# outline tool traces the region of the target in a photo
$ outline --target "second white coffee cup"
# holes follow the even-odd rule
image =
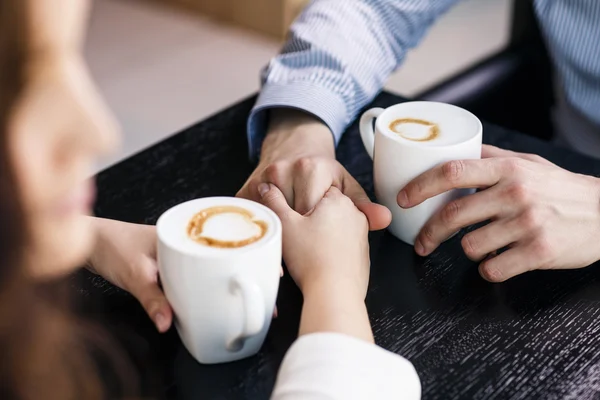
[[[282,229],[280,220],[271,210],[257,203],[244,199],[225,197],[201,198],[180,204],[166,211],[157,221],[159,273],[165,294],[175,313],[175,325],[184,345],[195,359],[205,364],[228,362],[251,356],[257,353],[264,342],[272,317],[279,285],[282,250]],[[236,248],[215,248],[203,245],[191,239],[186,228],[197,213],[216,207],[234,207],[245,210],[267,228],[261,240]],[[221,235],[230,235],[231,227],[213,223],[211,229]]]
[[[374,108],[364,113],[360,121],[360,132],[366,150],[374,161],[374,177],[375,193],[378,201],[392,211],[392,222],[388,229],[396,237],[409,244],[413,244],[421,229],[430,218],[447,203],[454,199],[474,191],[470,189],[450,191],[436,196],[413,208],[403,209],[397,205],[397,196],[400,190],[412,180],[424,172],[444,162],[461,159],[480,159],[481,153],[483,128],[479,119],[468,111],[450,104],[434,102],[407,102],[392,106],[386,109]],[[375,118],[375,130],[372,123]]]

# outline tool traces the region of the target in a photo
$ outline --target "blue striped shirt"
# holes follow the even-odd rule
[[[291,27],[289,39],[278,56],[271,61],[262,74],[262,89],[248,122],[248,134],[251,157],[257,157],[266,129],[266,111],[271,108],[291,107],[301,109],[321,119],[331,130],[337,144],[346,127],[357,117],[357,113],[379,93],[390,74],[401,64],[408,50],[416,46],[432,24],[459,0],[313,0]],[[594,124],[600,127],[600,0],[535,0],[535,11],[556,69],[558,79],[568,103]]]

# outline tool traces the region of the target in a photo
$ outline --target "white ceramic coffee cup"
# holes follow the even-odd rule
[[[269,209],[257,203],[244,199],[225,197],[213,197],[189,201],[178,205],[165,212],[157,221],[159,271],[163,289],[175,313],[175,324],[184,345],[196,360],[206,364],[228,362],[251,356],[257,353],[264,342],[272,317],[279,285],[282,250],[282,231],[280,219]],[[187,235],[188,223],[196,213],[217,206],[229,206],[240,207],[253,213],[255,219],[267,222],[268,228],[265,235],[258,241],[240,248],[229,249],[215,248],[199,244]]]
[[[366,111],[360,121],[360,132],[366,150],[374,161],[374,177],[375,193],[378,201],[392,211],[392,222],[388,229],[396,237],[409,244],[413,244],[421,229],[434,213],[452,200],[474,191],[470,189],[450,191],[436,196],[413,208],[403,209],[397,205],[397,196],[400,190],[412,180],[424,172],[444,162],[461,159],[480,159],[481,153],[483,128],[479,119],[468,111],[453,105],[435,102],[407,102],[392,106],[386,109],[376,108]],[[391,123],[400,119],[417,119],[431,122],[439,127],[439,136],[435,139],[424,142],[409,140],[390,129]],[[406,132],[413,134],[421,131],[416,130]],[[373,130],[373,119],[377,120]],[[412,134],[412,139],[419,139]]]

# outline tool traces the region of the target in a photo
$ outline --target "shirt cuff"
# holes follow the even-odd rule
[[[419,378],[412,364],[402,357],[374,345],[349,336],[335,333],[316,333],[301,337],[294,343],[286,355],[280,369],[273,397],[276,400],[304,398],[351,399],[403,399],[418,400],[421,395],[421,387]]]
[[[322,120],[333,133],[335,144],[337,145],[349,121],[346,104],[340,96],[323,87],[314,85],[314,83],[301,81],[284,84],[276,83],[266,83],[260,93],[248,120],[247,130],[250,156],[254,161],[259,158],[262,142],[266,134],[267,124],[267,110],[274,108],[292,108],[302,110]]]

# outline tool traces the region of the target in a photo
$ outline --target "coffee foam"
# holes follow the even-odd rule
[[[381,119],[381,129],[398,140],[406,141],[415,145],[426,147],[446,146],[461,143],[474,137],[481,128],[479,121],[474,115],[467,111],[449,104],[433,102],[411,102],[398,105],[396,110],[390,108],[385,117]]]
[[[267,233],[268,226],[266,222],[255,219],[253,213],[241,207],[227,206],[216,206],[200,211],[190,220],[187,230],[189,236],[201,245],[219,248],[237,248],[246,246],[259,240]]]
[[[212,255],[219,257],[237,253],[243,253],[247,249],[271,240],[281,228],[281,224],[273,212],[261,205],[247,200],[229,197],[211,197],[185,202],[173,207],[161,216],[157,223],[157,233],[163,243],[172,248],[187,254]],[[191,222],[201,211],[213,209],[217,207],[232,207],[243,210],[251,214],[254,221],[261,221],[265,224],[266,232],[261,238],[241,247],[213,247],[201,244],[190,236],[188,232]],[[206,220],[203,227],[203,233],[199,235],[201,242],[205,237],[209,240],[221,240],[226,241],[239,239],[244,240],[254,237],[257,232],[255,227],[247,225],[248,221],[239,215],[230,215],[230,213],[223,213],[211,217]]]
[[[429,121],[420,119],[408,118],[394,120],[390,125],[390,129],[395,133],[408,140],[419,142],[426,142],[436,140],[439,136],[440,131],[439,127],[436,123]]]

